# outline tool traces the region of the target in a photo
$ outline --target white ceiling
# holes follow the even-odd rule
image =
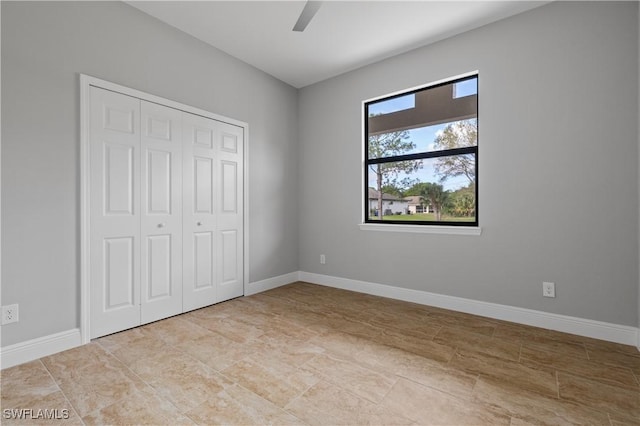
[[[539,6],[550,1],[325,1],[304,32],[293,32],[292,29],[305,5],[305,1],[129,1],[125,2],[144,12],[266,72],[295,87],[300,88],[380,60],[469,30]]]

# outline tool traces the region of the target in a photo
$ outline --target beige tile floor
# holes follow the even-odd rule
[[[551,424],[640,425],[640,352],[631,347],[403,302],[302,283],[296,283],[253,296],[241,298],[95,340],[90,344],[2,371],[2,424],[38,422],[7,419],[7,409],[31,409],[33,418],[44,408],[65,419],[51,422],[74,424],[249,424],[390,425],[417,424],[465,425],[469,424],[510,425]]]

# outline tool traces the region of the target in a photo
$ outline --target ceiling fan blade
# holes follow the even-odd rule
[[[309,23],[316,13],[320,7],[323,1],[308,0],[305,5],[296,23],[293,28],[293,31],[300,32],[304,31]]]

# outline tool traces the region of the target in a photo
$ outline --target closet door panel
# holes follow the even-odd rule
[[[217,294],[217,253],[218,247],[216,231],[216,204],[215,179],[217,175],[217,162],[215,150],[215,137],[217,130],[217,122],[206,118],[183,112],[182,119],[183,141],[183,169],[185,182],[183,196],[183,310],[187,311],[210,305],[219,301]]]
[[[213,232],[195,232],[193,235],[193,246],[194,244],[193,261],[192,265],[194,275],[193,279],[195,291],[199,291],[205,289],[213,289],[215,285],[215,282],[213,274],[213,264],[212,260],[214,251],[213,242]]]
[[[178,110],[152,103],[141,101],[141,121],[142,125],[141,144],[142,159],[141,166],[141,189],[142,207],[141,228],[143,243],[141,247],[141,323],[143,324],[178,314],[182,312],[182,132],[181,127],[182,113]]]
[[[155,235],[147,237],[147,255],[146,253],[147,262],[146,266],[148,271],[148,291],[145,300],[146,304],[160,300],[164,300],[172,296],[175,292],[175,280],[172,279],[172,267],[173,257],[172,252],[174,247],[171,235]],[[144,313],[145,306],[142,307]]]
[[[135,305],[136,295],[134,271],[134,239],[131,237],[122,237],[118,238],[104,238],[104,257],[103,261],[104,269],[104,305],[105,311],[112,311],[121,308],[131,307]]]
[[[105,215],[114,216],[114,215],[129,216],[134,215],[134,210],[133,206],[134,200],[134,154],[135,148],[131,146],[114,143],[104,142],[103,165],[104,197],[105,197],[104,210]]]
[[[140,197],[139,185],[140,173],[140,128],[139,123],[140,103],[138,99],[91,86],[90,95],[89,160],[90,164],[89,187],[90,191],[89,208],[90,212],[89,231],[91,237],[89,247],[91,307],[90,336],[94,338],[139,325],[140,321],[140,211],[139,207]]]
[[[193,202],[193,214],[208,215],[213,214],[213,159],[211,158],[193,156],[193,181],[194,185]]]
[[[217,135],[218,178],[216,182],[219,202],[216,212],[217,220],[217,239],[219,247],[220,265],[217,278],[218,286],[218,296],[220,301],[238,297],[244,294],[243,245],[243,216],[244,212],[243,197],[243,128],[229,124],[220,122]]]
[[[238,234],[236,230],[225,230],[220,232],[221,252],[221,285],[224,286],[237,281],[238,277],[237,262],[238,264]]]

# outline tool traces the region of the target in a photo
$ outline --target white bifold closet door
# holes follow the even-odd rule
[[[219,203],[216,215],[217,221],[216,227],[218,251],[217,286],[219,300],[227,300],[244,295],[244,262],[243,258],[244,246],[243,219],[244,215],[243,192],[243,153],[244,141],[243,128],[218,121],[218,150],[217,154],[218,174],[217,182]]]
[[[90,222],[91,338],[98,337],[243,295],[243,128],[99,88],[92,87],[90,94]]]
[[[183,312],[182,275],[182,158],[181,111],[149,102],[141,101],[141,179],[141,323],[143,324],[178,314]]]
[[[183,114],[184,178],[191,183],[184,186],[183,210],[184,224],[184,307],[186,311],[209,305],[218,300],[226,300],[243,295],[242,243],[243,239],[242,219],[243,203],[241,191],[243,135],[242,128],[191,114]]]
[[[90,133],[90,222],[91,338],[101,336],[138,325],[141,321],[140,288],[140,237],[141,233],[140,188],[140,100],[103,90],[91,88]]]

